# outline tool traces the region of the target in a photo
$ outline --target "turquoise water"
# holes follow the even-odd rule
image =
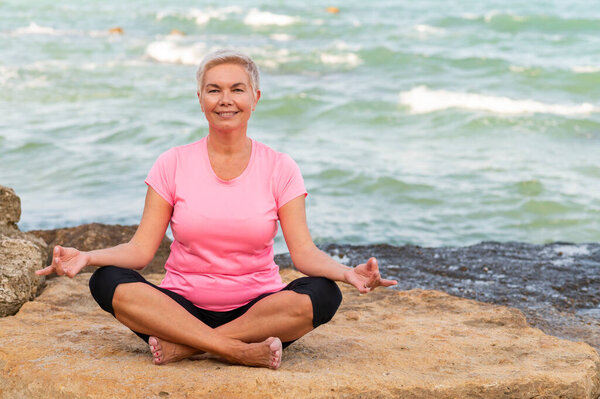
[[[101,2],[1,1],[0,7],[0,183],[14,188],[22,200],[21,230],[54,228],[92,222],[138,224],[146,188],[142,180],[158,155],[170,147],[198,140],[208,132],[195,95],[195,66],[210,49],[235,46],[253,56],[262,70],[262,98],[250,124],[250,136],[290,155],[300,164],[308,190],[307,209],[310,229],[316,242],[463,245],[489,240],[541,243],[551,241],[600,242],[600,5],[585,1],[553,2],[481,1],[367,2],[355,0],[329,4],[313,1],[294,4],[279,1],[239,2],[224,6],[215,1]],[[339,13],[327,12],[326,5],[339,7]],[[108,33],[113,27],[121,27],[124,34]],[[277,250],[285,248],[279,237]],[[175,28],[185,34],[170,34]]]

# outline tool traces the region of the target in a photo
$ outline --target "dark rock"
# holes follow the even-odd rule
[[[385,244],[359,246],[332,244],[320,245],[321,249],[335,257],[343,254],[343,261],[350,266],[362,263],[372,256],[377,257],[383,277],[398,280],[398,290],[416,289],[440,290],[456,296],[515,307],[523,311],[531,324],[547,333],[568,339],[585,341],[600,351],[600,244],[593,243],[587,244],[556,243],[540,245],[511,242],[506,243],[483,242],[469,247],[452,247],[430,248],[408,245],[398,247]],[[292,265],[289,256],[281,255],[278,259],[285,265]]]

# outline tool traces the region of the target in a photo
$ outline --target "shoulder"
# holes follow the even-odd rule
[[[200,153],[199,149],[205,139],[205,138],[200,140],[192,143],[173,147],[165,151],[158,156],[158,161],[171,163],[173,162],[177,162],[178,159],[185,158]]]
[[[267,145],[259,142],[253,139],[253,143],[256,147],[255,152],[255,156],[263,163],[268,164],[275,168],[288,167],[296,165],[295,161],[288,154],[281,152],[277,151],[273,149]]]

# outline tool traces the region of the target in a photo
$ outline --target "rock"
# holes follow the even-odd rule
[[[443,291],[460,297],[514,307],[524,312],[529,323],[548,334],[577,341],[584,341],[600,352],[600,243],[587,243],[577,244],[556,242],[542,245],[516,242],[483,242],[472,246],[430,248],[411,245],[395,246],[385,244],[369,245],[346,245],[333,243],[320,245],[321,249],[340,261],[350,265],[361,263],[372,256],[376,256],[383,276],[398,281],[398,289],[405,290],[415,288]],[[280,266],[284,264],[291,265],[290,255],[281,255],[277,261]]]
[[[46,244],[38,238],[19,231],[17,225],[20,219],[21,209],[20,199],[11,188],[0,185],[0,318],[15,314],[24,303],[39,294],[45,279],[34,274],[35,270],[42,268],[46,250]]]
[[[137,225],[124,226],[118,225],[109,225],[97,223],[92,223],[69,228],[64,228],[52,230],[39,230],[29,231],[28,233],[43,239],[48,246],[45,263],[49,265],[52,260],[52,254],[53,248],[57,245],[76,248],[83,251],[88,251],[115,246],[129,241],[135,233]],[[160,273],[164,273],[164,265],[170,252],[170,248],[171,240],[165,236],[158,249],[152,261],[142,270],[142,274]],[[82,271],[93,272],[96,267],[86,267]]]
[[[21,211],[21,204],[20,199],[15,193],[13,189],[0,185],[0,226],[8,226],[16,228],[16,225],[20,219]]]
[[[0,317],[3,317],[15,314],[26,301],[34,299],[39,294],[44,282],[44,278],[36,275],[34,270],[39,270],[44,262],[45,252],[36,244],[27,240],[0,235]]]
[[[299,340],[284,351],[282,367],[278,371],[225,364],[206,356],[163,366],[154,366],[146,344],[96,305],[88,291],[87,283],[90,273],[71,278],[56,278],[49,281],[47,289],[35,300],[24,305],[15,317],[0,319],[0,396],[6,398],[88,397],[93,398],[115,397],[174,398],[205,397],[250,398],[323,398],[327,397],[364,398],[400,397],[405,398],[532,398],[596,398],[600,393],[600,357],[590,345],[555,338],[528,326],[522,313],[515,309],[463,299],[435,291],[418,290],[402,291],[380,289],[366,295],[360,295],[352,288],[342,285],[344,300],[338,313],[329,324],[320,327]],[[300,274],[288,268],[281,273],[287,282]],[[150,275],[148,280],[156,282],[163,276]]]

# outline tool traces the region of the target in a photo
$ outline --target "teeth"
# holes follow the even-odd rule
[[[217,113],[221,116],[228,117],[228,116],[232,116],[236,114],[236,112],[220,112],[222,113]]]

